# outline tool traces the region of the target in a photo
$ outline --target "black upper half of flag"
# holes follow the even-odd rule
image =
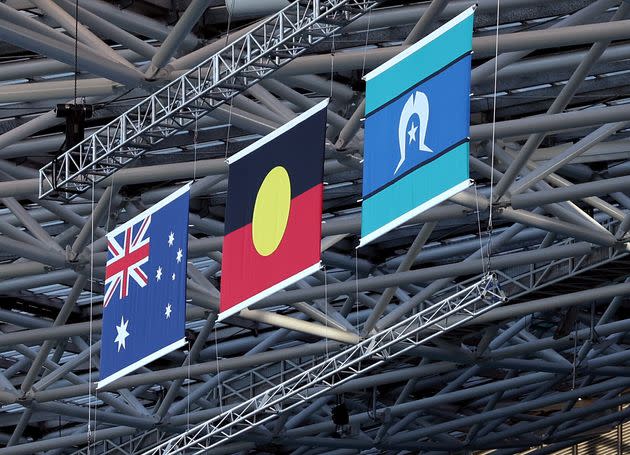
[[[230,164],[229,169],[228,195],[226,208],[225,235],[252,222],[255,201],[260,187],[268,173],[277,166],[282,166],[289,175],[292,199],[323,182],[323,169],[327,110],[323,108],[288,130],[257,148],[250,153]]]

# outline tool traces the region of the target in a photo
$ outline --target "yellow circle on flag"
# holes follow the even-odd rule
[[[254,247],[261,256],[269,256],[277,249],[284,235],[288,222],[291,200],[291,184],[287,170],[281,166],[276,166],[267,174],[260,187],[257,194],[254,207],[252,225],[252,234]]]

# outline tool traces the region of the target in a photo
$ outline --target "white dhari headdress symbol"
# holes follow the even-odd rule
[[[410,95],[403,108],[400,116],[398,132],[399,143],[400,159],[394,173],[396,174],[406,159],[406,144],[407,134],[409,137],[409,143],[416,141],[418,147],[418,151],[433,152],[425,143],[426,134],[429,117],[429,105],[427,96],[419,90]],[[417,114],[419,118],[419,138],[416,140],[416,132],[418,128],[412,123],[411,128],[407,132],[407,125],[413,114]]]

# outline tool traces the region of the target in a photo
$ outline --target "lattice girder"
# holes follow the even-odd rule
[[[375,333],[358,343],[330,356],[323,356],[311,368],[298,372],[288,379],[239,404],[234,405],[217,416],[196,426],[152,449],[145,452],[146,455],[189,453],[201,454],[221,444],[274,418],[307,400],[311,400],[352,379],[369,372],[391,360],[401,356],[420,345],[467,322],[501,304],[506,299],[498,286],[497,277],[490,273],[477,282],[382,331]]]
[[[192,123],[289,62],[307,49],[356,19],[378,4],[382,0],[307,0],[292,3],[225,47],[221,50],[143,100],[84,140],[40,169],[39,174],[39,197],[72,199],[151,149],[164,139],[189,127]]]

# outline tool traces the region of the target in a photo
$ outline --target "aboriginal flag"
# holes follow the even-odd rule
[[[320,264],[321,224],[323,188],[323,168],[327,105],[326,99],[268,135],[228,159],[229,167],[228,195],[226,208],[221,285],[220,320],[230,316],[271,294],[315,272]]]

